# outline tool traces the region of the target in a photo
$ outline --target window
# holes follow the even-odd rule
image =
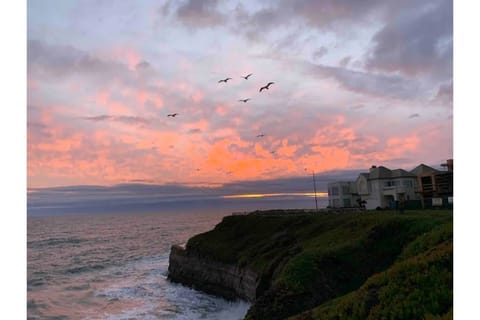
[[[413,184],[411,180],[404,180],[403,182],[403,186],[408,187],[413,187]]]
[[[342,201],[344,202],[344,207],[351,207],[351,200],[352,199],[346,198]]]
[[[333,207],[340,207],[339,199],[333,199]]]
[[[350,189],[348,185],[344,185],[343,187],[342,185],[342,193],[344,194],[348,194],[350,193]]]
[[[331,195],[339,195],[339,189],[336,185],[335,187],[332,187],[331,190]]]
[[[390,181],[385,181],[384,184],[385,187],[391,187],[397,185],[396,181],[388,180]]]

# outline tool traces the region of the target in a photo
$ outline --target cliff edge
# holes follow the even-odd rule
[[[188,251],[184,248],[175,244],[171,249],[169,260],[168,276],[170,280],[183,284],[208,293],[224,297],[226,299],[231,300],[240,299],[252,302],[256,299],[256,292],[258,275],[254,272],[246,268],[241,268],[238,264],[224,263],[203,256],[196,252]]]
[[[272,212],[257,212],[242,216],[227,216],[211,231],[191,237],[185,247],[173,246],[170,254],[169,279],[229,299],[243,299],[253,303],[245,319],[365,319],[392,318],[399,319],[415,319],[429,316],[445,319],[451,319],[453,299],[453,211],[427,211],[413,211],[401,215],[390,212],[378,212],[331,214],[311,214],[298,211],[287,214],[276,214]]]

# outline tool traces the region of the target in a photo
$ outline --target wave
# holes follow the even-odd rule
[[[57,246],[75,244],[79,244],[87,241],[89,240],[78,238],[74,238],[68,237],[70,238],[50,238],[42,240],[28,241],[27,244],[27,248],[39,248],[53,246]]]
[[[105,269],[106,266],[98,264],[94,264],[96,265],[90,265],[78,267],[71,268],[64,271],[64,273],[73,274],[81,273],[84,272],[100,270]]]

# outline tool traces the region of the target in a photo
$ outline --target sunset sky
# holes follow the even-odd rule
[[[27,183],[29,188],[82,185],[108,186],[127,183],[174,184],[189,186],[221,186],[228,183],[301,177],[314,170],[318,173],[347,170],[366,170],[373,164],[410,170],[421,163],[433,166],[453,157],[453,60],[452,1],[317,0],[279,1],[42,1],[27,1]],[[267,91],[258,89],[269,82],[274,82]],[[226,83],[217,82],[228,77],[233,78]],[[246,104],[237,100],[251,98]],[[178,112],[176,118],[166,116]],[[241,78],[252,73],[248,80]]]

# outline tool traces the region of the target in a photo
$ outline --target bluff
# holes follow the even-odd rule
[[[421,319],[431,317],[435,319],[448,319],[452,318],[453,292],[453,211],[432,210],[428,211],[407,211],[404,215],[386,211],[376,212],[333,214],[310,214],[299,211],[286,213],[269,211],[257,212],[241,216],[227,216],[212,230],[190,238],[185,247],[173,246],[170,253],[169,279],[229,299],[243,299],[253,303],[245,319],[370,319]]]

